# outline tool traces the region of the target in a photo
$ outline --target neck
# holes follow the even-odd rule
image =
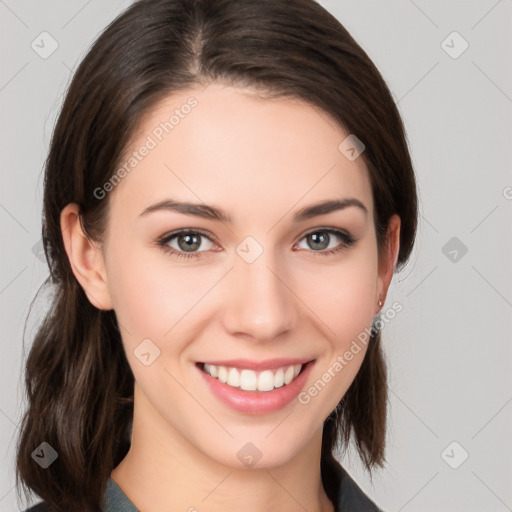
[[[214,460],[198,449],[159,415],[137,391],[136,385],[131,449],[123,460],[112,472],[111,477],[138,509],[150,512],[166,512],[173,510],[218,512],[228,510],[243,510],[247,512],[261,512],[274,509],[286,512],[305,510],[312,512],[334,512],[334,506],[328,498],[323,487],[320,470],[322,432],[317,432],[300,451],[284,463],[250,467],[240,469],[240,463],[236,467]],[[240,440],[233,440],[234,447],[240,447]],[[210,441],[215,444],[215,434]]]

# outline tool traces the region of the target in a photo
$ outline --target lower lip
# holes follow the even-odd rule
[[[274,412],[283,408],[295,399],[302,389],[310,373],[315,361],[311,361],[305,365],[301,372],[293,381],[288,384],[267,392],[246,391],[228,385],[209,375],[196,365],[196,367],[202,376],[209,388],[222,402],[238,412],[254,415],[268,414]]]

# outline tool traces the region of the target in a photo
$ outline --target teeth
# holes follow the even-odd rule
[[[258,375],[257,380],[257,389],[260,391],[271,391],[275,388],[274,380],[274,376],[271,370],[265,370]]]
[[[213,377],[230,386],[247,391],[271,391],[275,388],[278,388],[288,384],[299,374],[302,368],[302,364],[293,365],[273,370],[265,370],[261,372],[257,372],[247,369],[239,370],[235,368],[229,368],[222,366],[217,366],[208,364],[204,364],[204,371]]]
[[[240,374],[235,368],[231,368],[228,372],[228,378],[226,383],[231,386],[234,387],[239,387],[240,385],[241,377],[240,379]]]
[[[207,370],[210,374],[211,376],[216,377],[218,376],[218,370],[216,366],[210,365],[205,365],[205,367],[208,366],[209,368],[209,370]]]
[[[280,387],[284,385],[284,372],[282,368],[279,368],[276,372],[274,378],[274,385],[276,388]]]
[[[228,378],[228,373],[226,367],[218,367],[217,370],[218,374],[218,378],[221,382],[226,383]]]
[[[244,390],[249,391],[254,391],[258,389],[258,380],[256,372],[249,370],[245,369],[240,372],[241,375],[240,380],[240,385],[234,387],[239,387]],[[239,372],[237,369],[233,368],[230,370],[238,374]]]

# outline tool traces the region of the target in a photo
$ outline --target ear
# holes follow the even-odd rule
[[[388,289],[392,279],[393,273],[398,257],[400,242],[400,231],[401,221],[399,216],[395,214],[389,220],[385,243],[382,252],[382,256],[379,262],[378,268],[377,291],[377,296],[375,302],[377,310],[376,314],[380,311],[379,300],[384,304],[387,296]]]
[[[83,231],[79,216],[80,212],[79,207],[76,203],[70,203],[61,211],[60,220],[60,225],[64,244],[71,268],[76,278],[82,287],[92,305],[101,310],[112,310],[112,303],[107,283],[105,266],[100,244],[89,239]]]

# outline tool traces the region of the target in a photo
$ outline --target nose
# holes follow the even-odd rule
[[[299,317],[297,309],[297,299],[294,295],[286,273],[278,266],[275,258],[271,256],[271,251],[265,251],[256,261],[249,263],[240,258],[237,259],[226,283],[226,301],[223,305],[223,317],[225,329],[233,336],[244,337],[260,342],[271,341],[287,332],[293,330]]]

